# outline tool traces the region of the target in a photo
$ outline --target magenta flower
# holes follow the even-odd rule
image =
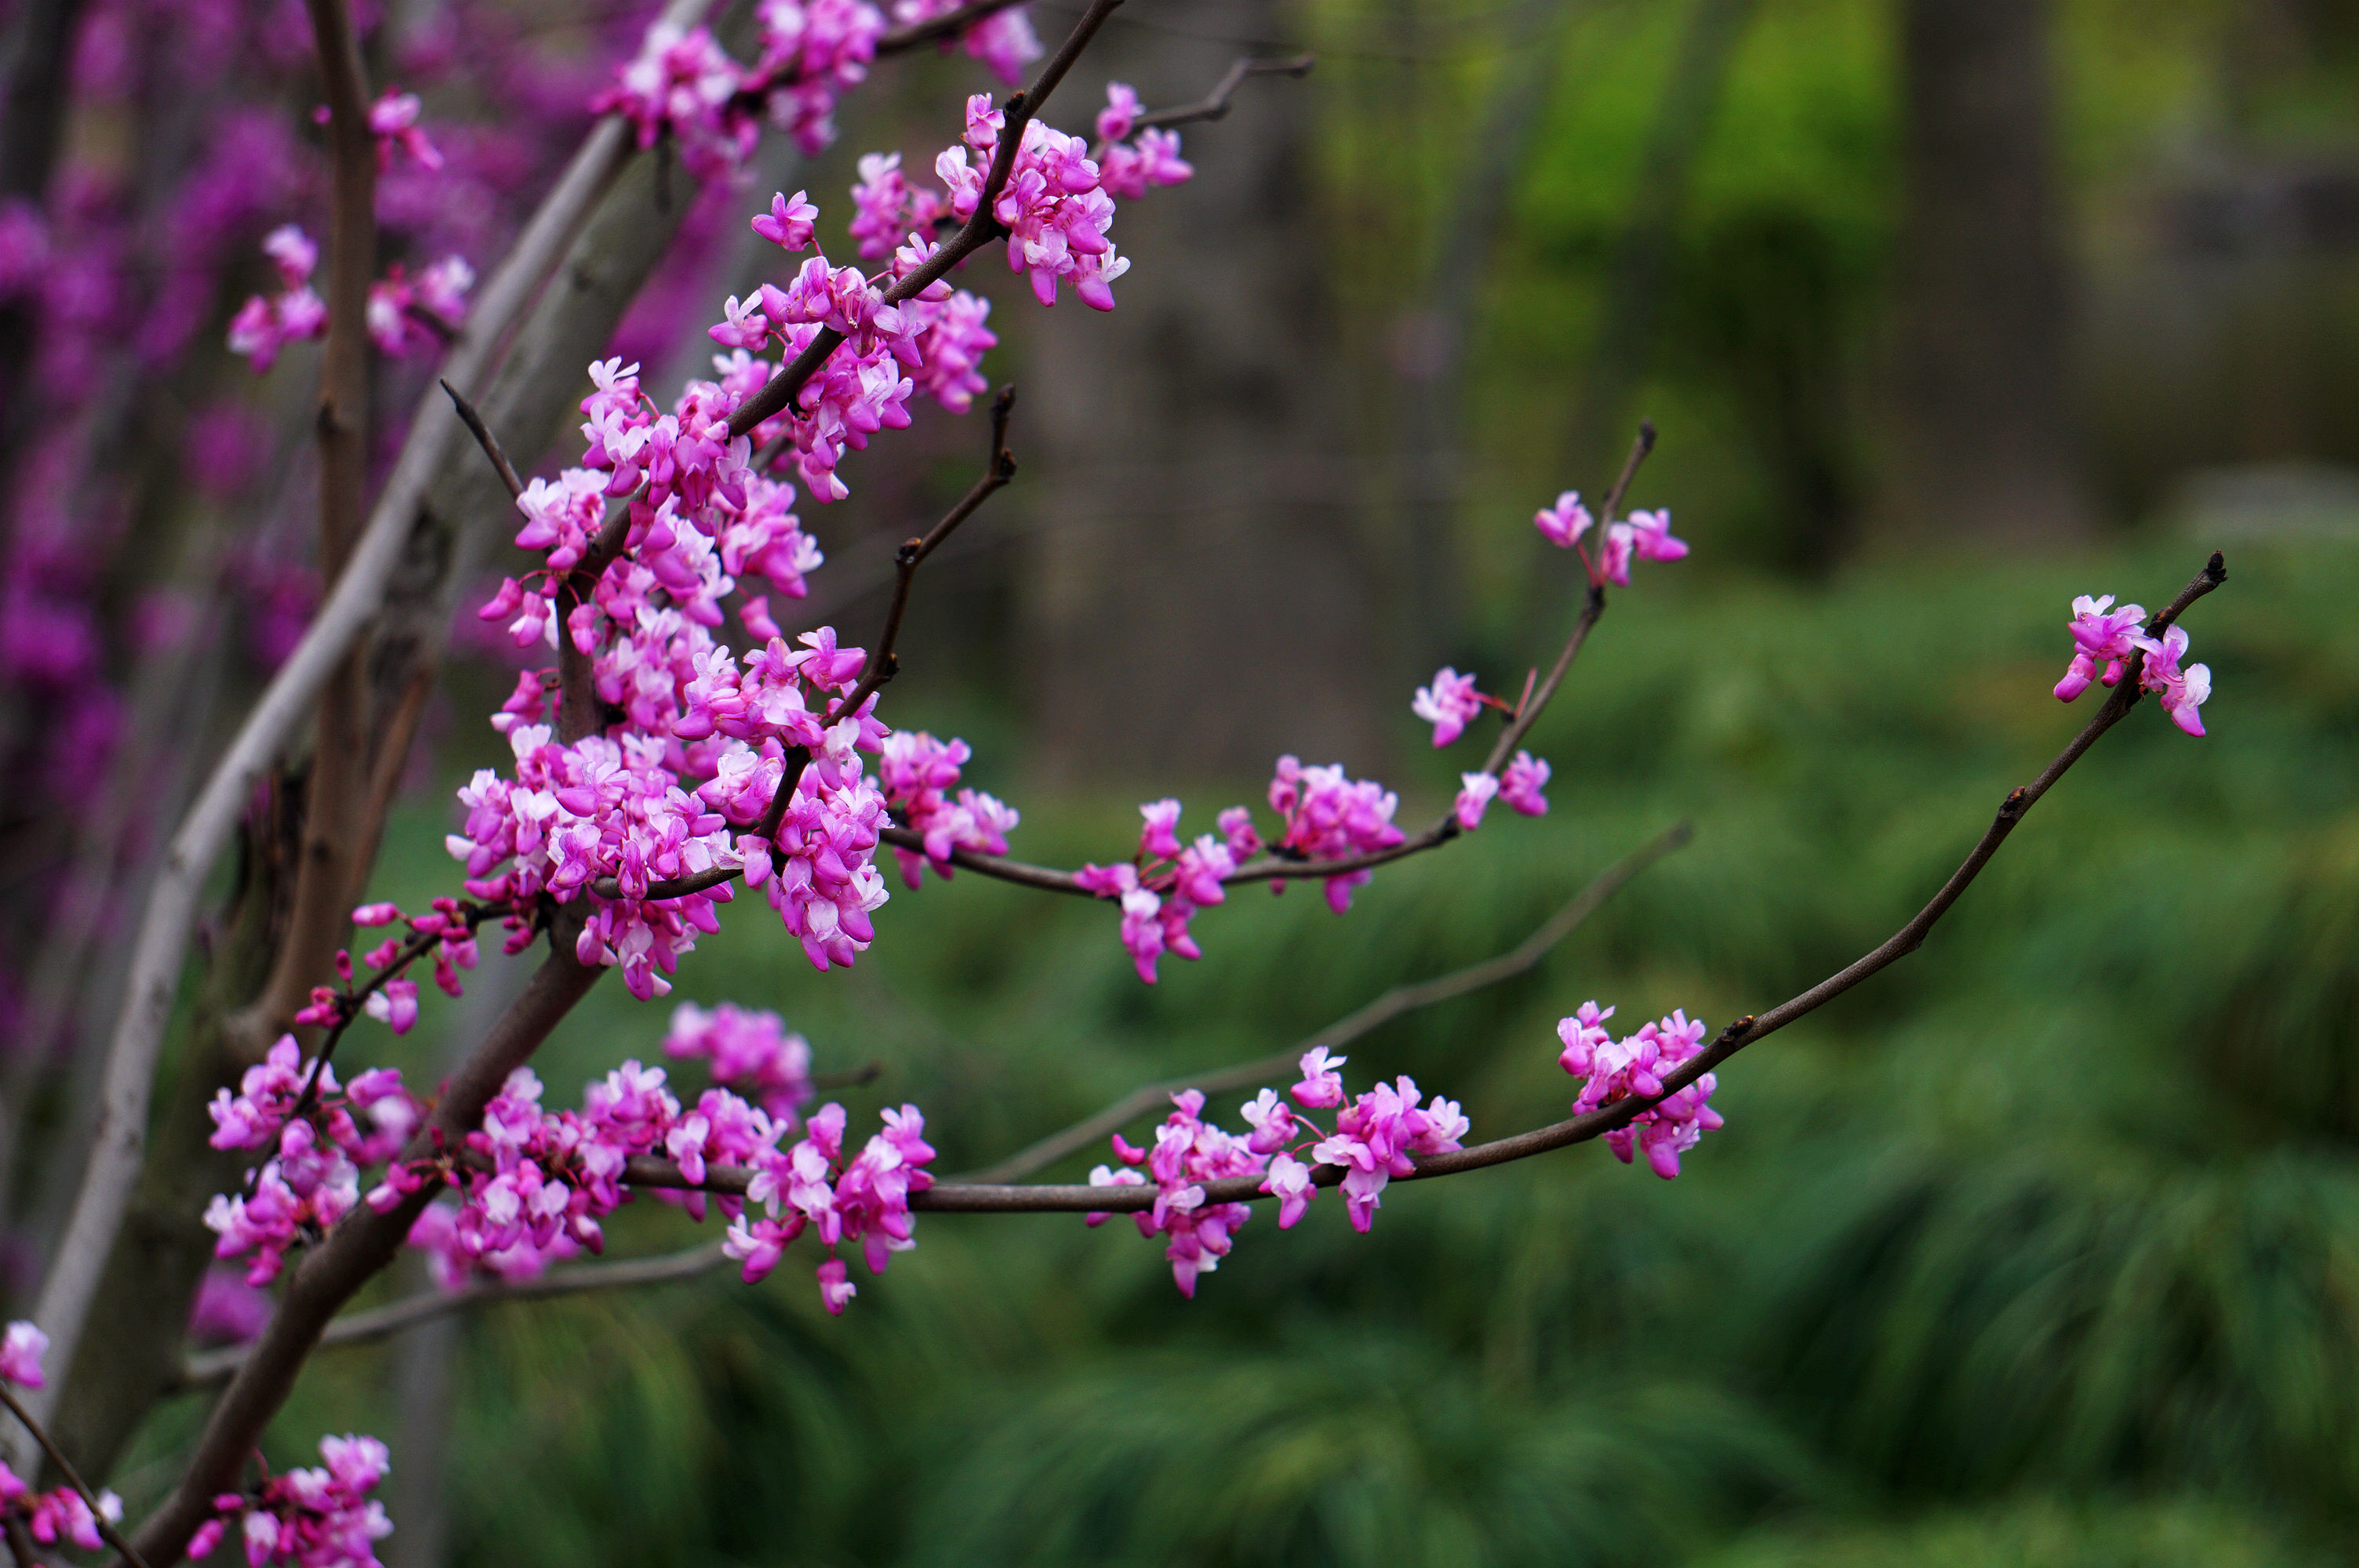
[[[1639,511],[1631,513],[1626,521],[1613,524],[1606,529],[1606,540],[1599,560],[1599,572],[1607,580],[1620,586],[1628,586],[1630,562],[1635,558],[1658,562],[1679,560],[1689,554],[1690,546],[1669,534],[1669,515],[1666,509],[1653,512]]]
[[[1453,810],[1454,819],[1462,830],[1472,831],[1479,827],[1487,805],[1500,790],[1500,780],[1488,773],[1474,772],[1462,774],[1462,789],[1456,798]]]
[[[1305,1054],[1299,1061],[1300,1081],[1288,1091],[1296,1102],[1308,1108],[1330,1108],[1341,1104],[1343,1093],[1339,1069],[1350,1058],[1340,1056],[1331,1057],[1325,1046],[1318,1046]]]
[[[2103,665],[2103,683],[2110,687],[2118,682],[2125,663],[2139,645],[2138,629],[2147,613],[2140,605],[2127,604],[2113,610],[2114,595],[2079,596],[2073,601],[2074,617],[2067,627],[2077,647],[2065,676],[2054,688],[2059,700],[2071,702],[2090,686]]]
[[[2160,640],[2139,638],[2136,646],[2146,654],[2140,676],[2143,690],[2158,694],[2162,708],[2183,731],[2198,738],[2205,734],[2198,710],[2211,694],[2211,674],[2206,665],[2180,665],[2190,640],[2184,629],[2173,624]]]
[[[9,1323],[0,1339],[0,1378],[21,1387],[38,1390],[46,1386],[40,1360],[49,1347],[49,1336],[29,1321],[19,1320]]]
[[[1560,493],[1552,506],[1542,508],[1534,514],[1534,524],[1543,537],[1561,548],[1571,547],[1592,526],[1593,521],[1576,491],[1567,491]]]
[[[1475,677],[1472,673],[1461,676],[1452,667],[1445,666],[1437,672],[1430,686],[1418,688],[1411,703],[1413,715],[1434,725],[1433,744],[1437,749],[1448,746],[1462,733],[1468,722],[1481,712],[1483,703],[1475,688]]]
[[[1550,765],[1544,760],[1534,759],[1527,752],[1518,751],[1500,776],[1498,799],[1522,815],[1535,817],[1546,814],[1549,805],[1541,791],[1550,777]]]
[[[809,246],[814,237],[818,210],[807,198],[807,191],[799,189],[790,200],[782,193],[775,193],[769,213],[756,215],[751,222],[752,231],[792,254]]]

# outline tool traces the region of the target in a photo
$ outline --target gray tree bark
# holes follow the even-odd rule
[[[1124,206],[1111,235],[1135,269],[1114,285],[1119,308],[1104,317],[1069,297],[1044,316],[1029,298],[1000,291],[1024,338],[1016,449],[1023,470],[1008,498],[1038,509],[1020,571],[1024,654],[1048,779],[1179,782],[1262,775],[1281,751],[1367,773],[1380,765],[1378,612],[1358,522],[1363,473],[1335,384],[1337,331],[1320,264],[1325,239],[1312,178],[1315,80],[1249,82],[1225,120],[1183,133],[1195,180]],[[1188,10],[1186,37],[1116,14],[1052,119],[1080,134],[1107,80],[1129,81],[1150,106],[1190,101],[1208,90],[1240,51],[1223,38],[1276,39],[1288,31],[1278,0],[1217,0]]]

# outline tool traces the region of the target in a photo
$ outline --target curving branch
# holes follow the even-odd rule
[[[1250,76],[1280,75],[1299,79],[1308,75],[1315,66],[1317,56],[1306,53],[1279,59],[1240,58],[1205,97],[1193,103],[1142,114],[1133,121],[1133,131],[1214,121],[1226,117],[1235,92]],[[1092,157],[1102,158],[1109,144],[1103,138],[1093,147]]]
[[[1625,1125],[1660,1100],[1677,1093],[1748,1046],[1822,1006],[1920,946],[1927,935],[1974,880],[2028,810],[2099,738],[2139,702],[2143,655],[2138,655],[2097,713],[2033,782],[2010,792],[1980,841],[1924,908],[1890,938],[1836,974],[1767,1012],[1737,1018],[1704,1050],[1663,1077],[1658,1096],[1628,1098],[1542,1128],[1448,1153],[1419,1157],[1408,1180],[1432,1178],[1509,1162],[1592,1140]],[[1153,1185],[1097,1187],[1082,1184],[944,1183],[908,1197],[912,1211],[979,1213],[1033,1212],[1117,1213],[1151,1209],[1158,1195]],[[670,1162],[642,1157],[629,1162],[625,1177],[631,1184],[742,1195],[752,1173],[743,1167],[709,1167],[707,1181],[691,1184]],[[2149,636],[2167,629],[2195,601],[2225,581],[2224,561],[2217,552],[2168,608],[2148,621]],[[1201,1184],[1207,1204],[1259,1201],[1259,1177],[1243,1176]],[[1313,1176],[1320,1185],[1335,1185],[1343,1173],[1322,1164]]]
[[[1386,849],[1320,861],[1268,852],[1247,862],[1223,879],[1223,884],[1330,877],[1375,868],[1435,849],[1460,835],[1453,810],[1448,808],[1425,829]],[[1546,709],[1606,606],[1604,585],[1593,575],[1587,586],[1583,606],[1552,668],[1515,710],[1484,762],[1482,772],[1496,773]],[[1093,898],[1099,896],[1071,872],[956,849],[949,857],[952,866],[1036,889]],[[1637,437],[1598,515],[1599,526],[1610,524],[1657,438],[1651,422],[1642,422]],[[922,838],[906,828],[891,826],[883,830],[883,841],[905,849],[923,850]]]
[[[121,1554],[133,1568],[147,1568],[144,1559],[123,1536],[100,1505],[100,1499],[49,1434],[28,1412],[4,1383],[0,1383],[0,1400],[29,1433],[54,1466],[88,1507],[96,1528],[103,1540]]]
[[[1683,820],[1606,868],[1515,948],[1475,964],[1422,981],[1397,986],[1284,1052],[1229,1068],[1169,1079],[1137,1087],[1093,1116],[1050,1134],[1002,1161],[955,1179],[963,1184],[1011,1184],[1111,1135],[1139,1117],[1167,1105],[1169,1094],[1192,1087],[1212,1094],[1244,1088],[1292,1070],[1302,1054],[1321,1046],[1332,1052],[1400,1016],[1506,981],[1531,969],[1608,899],[1657,861],[1692,840],[1692,826]]]

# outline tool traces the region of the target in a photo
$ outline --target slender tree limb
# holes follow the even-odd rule
[[[961,1184],[1013,1183],[1109,1136],[1138,1118],[1165,1107],[1171,1093],[1193,1087],[1211,1095],[1247,1087],[1293,1069],[1301,1054],[1321,1046],[1333,1052],[1402,1015],[1497,984],[1528,971],[1624,885],[1692,838],[1692,825],[1682,821],[1605,869],[1513,950],[1428,980],[1396,986],[1287,1051],[1233,1067],[1177,1077],[1138,1087],[1089,1118],[1048,1135],[1001,1162],[955,1178]]]
[[[1307,53],[1280,59],[1240,58],[1208,94],[1192,103],[1142,114],[1133,121],[1133,132],[1149,128],[1163,128],[1222,119],[1229,113],[1234,92],[1250,76],[1280,75],[1297,79],[1309,75],[1315,66],[1317,56]],[[1093,158],[1102,158],[1108,144],[1102,138],[1092,151]]]
[[[2010,792],[1984,837],[1926,906],[1887,941],[1825,980],[1763,1014],[1743,1016],[1728,1025],[1710,1046],[1663,1077],[1659,1095],[1625,1098],[1554,1124],[1452,1152],[1419,1157],[1408,1180],[1425,1179],[1506,1163],[1594,1139],[1626,1125],[1658,1101],[1680,1091],[1743,1049],[1830,1001],[1920,946],[1927,934],[1976,878],[2027,812],[2093,744],[2138,703],[2142,654],[2130,660],[2125,675],[2098,712],[2032,783]],[[913,1212],[1132,1212],[1151,1208],[1158,1195],[1154,1186],[1093,1187],[1083,1184],[946,1183],[909,1196]],[[752,1173],[741,1167],[709,1167],[705,1183],[690,1184],[672,1162],[641,1157],[629,1162],[625,1179],[632,1184],[743,1195]],[[2158,634],[2226,579],[2223,557],[2217,554],[2168,608],[2148,622],[2148,634]],[[1246,1176],[1202,1183],[1206,1204],[1258,1201],[1260,1178]],[[1322,1164],[1313,1177],[1321,1185],[1334,1185],[1343,1173]]]
[[[316,416],[321,572],[331,585],[344,568],[363,526],[369,414],[368,293],[375,267],[375,145],[368,122],[368,91],[346,0],[306,0],[328,100],[332,190],[328,279],[328,331]],[[254,1052],[285,1028],[313,984],[324,979],[349,930],[350,891],[361,879],[355,868],[359,818],[366,788],[367,698],[362,652],[349,649],[317,702],[313,752],[304,795],[304,839],[281,944],[268,980],[234,1031]]]
[[[1290,880],[1313,880],[1372,869],[1430,850],[1460,836],[1452,809],[1447,809],[1427,828],[1389,848],[1360,855],[1320,860],[1292,859],[1272,851],[1248,861],[1223,880],[1224,884]],[[1546,709],[1607,604],[1603,585],[1593,575],[1587,586],[1583,606],[1553,666],[1532,696],[1517,707],[1488,756],[1482,771],[1495,774]],[[952,866],[1039,890],[1094,898],[1098,896],[1070,872],[956,849],[949,858]],[[1612,523],[1637,471],[1656,443],[1656,433],[1650,422],[1642,422],[1639,433],[1597,516],[1600,528]],[[922,838],[901,827],[884,828],[883,841],[906,849],[923,851]]]
[[[372,1344],[433,1319],[502,1303],[542,1300],[587,1292],[652,1285],[683,1280],[705,1273],[726,1259],[719,1241],[655,1257],[598,1263],[556,1270],[533,1280],[512,1283],[481,1282],[455,1292],[433,1291],[416,1294],[366,1311],[338,1316],[328,1325],[318,1342],[321,1348]],[[231,1379],[250,1357],[251,1346],[236,1346],[191,1355],[187,1363],[181,1386],[185,1390],[216,1387]]]
[[[28,1412],[4,1383],[0,1383],[0,1401],[15,1415],[91,1511],[96,1528],[103,1541],[120,1553],[135,1568],[147,1568],[144,1559],[122,1535],[100,1507],[100,1499],[44,1428]]]

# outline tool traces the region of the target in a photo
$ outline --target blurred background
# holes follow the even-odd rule
[[[1555,806],[1384,872],[1340,921],[1311,891],[1239,894],[1196,923],[1206,958],[1137,983],[1105,909],[967,878],[893,897],[858,968],[821,976],[754,910],[684,964],[677,997],[778,1009],[827,1071],[881,1065],[851,1106],[920,1103],[947,1172],[985,1165],[1139,1084],[1277,1053],[1387,988],[1505,951],[1611,861],[1680,819],[1696,831],[1530,974],[1357,1041],[1352,1067],[1461,1096],[1481,1138],[1564,1114],[1552,1022],[1585,1000],[1723,1022],[1809,986],[1898,926],[2086,715],[2053,702],[2074,593],[2162,602],[2218,547],[2231,578],[2189,621],[2216,685],[2201,741],[2142,708],[2046,801],[1920,954],[1724,1069],[1715,1132],[1669,1184],[1593,1147],[1391,1193],[1370,1238],[1322,1204],[1292,1233],[1258,1216],[1191,1303],[1127,1225],[928,1216],[919,1247],[832,1321],[799,1269],[485,1308],[315,1360],[273,1440],[296,1463],[322,1431],[377,1431],[393,1444],[391,1568],[448,1563],[2117,1565],[2359,1561],[2359,4],[2321,0],[1130,0],[1050,118],[1075,128],[1108,78],[1162,105],[1198,97],[1237,56],[1317,52],[1313,76],[1248,82],[1229,119],[1183,133],[1197,180],[1123,208],[1118,311],[1042,310],[986,261],[1021,473],[920,579],[889,717],[974,744],[966,780],[1020,806],[1019,857],[1060,865],[1127,853],[1141,797],[1181,793],[1189,832],[1261,792],[1280,751],[1390,783],[1413,823],[1445,804],[1463,758],[1431,752],[1408,694],[1446,661],[1510,695],[1563,636],[1581,582],[1528,521],[1561,488],[1602,494],[1643,416],[1662,433],[1632,500],[1670,508],[1690,560],[1638,568],[1535,736]],[[172,583],[237,625],[179,732],[211,734],[269,666],[266,610],[300,624],[304,410],[317,359],[297,351],[262,382],[199,363],[186,415],[295,431],[238,476],[190,479],[179,414],[153,430],[84,598],[122,607]],[[764,276],[738,210],[807,185],[837,243],[856,156],[900,146],[922,168],[980,73],[931,56],[882,66],[819,159],[765,150],[757,190],[705,194],[615,347],[684,377],[719,297]],[[44,967],[46,889],[77,853],[24,715],[66,689],[16,656],[9,1016],[49,1077],[38,1125],[68,1131],[109,972],[103,922],[71,987]],[[870,635],[896,545],[969,482],[984,431],[933,411],[845,468],[853,498],[802,515],[830,557],[799,616]],[[394,817],[375,894],[415,906],[452,887],[451,786],[506,752],[483,721],[516,666],[462,607],[457,657]],[[542,1054],[553,1104],[625,1055],[656,1056],[669,1011],[607,986]],[[473,988],[381,1057],[431,1077],[522,979],[491,956]],[[114,1473],[135,1509],[164,1487],[203,1402],[162,1406]],[[3,1193],[23,1276],[62,1199],[28,1135]],[[592,81],[646,12],[519,28]],[[618,1214],[609,1255],[659,1254],[705,1239],[669,1206]],[[67,157],[137,168],[139,118],[78,119]],[[105,886],[137,887],[144,809],[117,824]],[[427,113],[488,116],[480,80]],[[288,211],[223,219],[245,246]],[[161,822],[185,779],[146,773]],[[1050,39],[1077,8],[1034,0]]]

